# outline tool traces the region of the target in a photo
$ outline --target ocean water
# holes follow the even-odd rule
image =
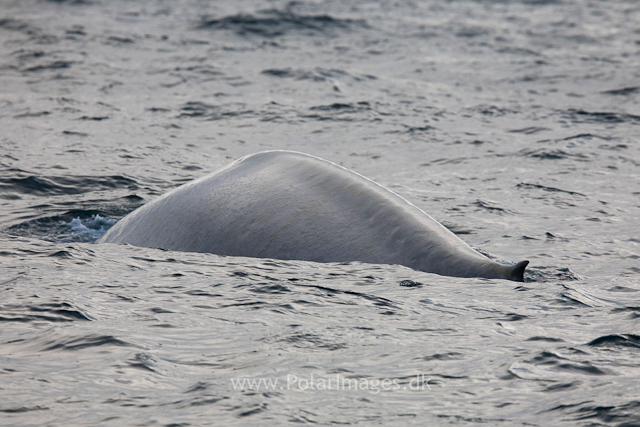
[[[640,426],[640,19],[640,3],[632,1],[532,0],[510,1],[200,1],[0,0],[0,425],[138,425],[142,426],[275,425]],[[334,264],[228,257],[93,243],[104,231],[133,209],[186,182],[205,175],[242,156],[270,148],[302,151],[339,163],[381,183],[413,202],[481,252],[501,261],[531,261],[524,282],[443,277],[396,266],[355,263]]]

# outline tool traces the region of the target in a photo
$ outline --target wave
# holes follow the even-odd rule
[[[337,18],[327,14],[315,15],[300,15],[288,8],[284,10],[271,9],[250,14],[243,13],[216,18],[204,18],[199,25],[200,29],[219,30],[228,30],[242,36],[257,36],[272,38],[292,33],[310,35],[327,34],[337,30],[346,30],[356,27],[368,27],[367,21],[360,19],[353,19]]]
[[[63,176],[50,176],[26,175],[21,171],[13,171],[22,176],[13,176],[0,178],[0,198],[4,198],[8,192],[17,195],[33,195],[38,196],[71,195],[111,189],[126,188],[133,190],[138,189],[138,183],[133,179],[121,175],[101,176],[83,176],[79,175],[75,176],[71,175]]]
[[[635,124],[640,123],[640,116],[626,113],[604,112],[592,112],[579,109],[569,109],[562,113],[566,117],[576,123],[608,124],[629,123]]]

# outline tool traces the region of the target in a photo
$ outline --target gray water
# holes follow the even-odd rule
[[[0,425],[347,425],[640,426],[640,147],[640,3],[633,1],[293,1],[0,1]],[[501,261],[531,260],[525,283],[443,277],[396,266],[353,263],[334,264],[227,257],[93,243],[109,226],[135,208],[184,183],[207,174],[244,155],[269,149],[293,149],[331,160],[371,178],[409,199],[481,252]]]

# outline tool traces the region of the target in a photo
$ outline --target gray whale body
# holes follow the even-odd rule
[[[522,281],[527,260],[511,266],[497,263],[480,254],[419,208],[390,190],[359,174],[318,157],[291,151],[268,151],[247,156],[218,171],[177,188],[127,215],[99,239],[97,243],[126,243],[137,246],[234,256],[327,262],[359,261],[368,263],[404,265],[413,269],[446,276],[495,278]]]

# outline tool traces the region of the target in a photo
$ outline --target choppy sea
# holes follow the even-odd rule
[[[220,426],[271,425],[640,426],[640,2],[619,0],[421,1],[380,1],[0,0],[0,426]],[[228,257],[93,243],[105,230],[133,209],[186,182],[205,175],[242,156],[270,148],[303,151],[343,165],[381,183],[413,202],[478,250],[500,261],[530,260],[525,282],[443,277],[398,266],[351,263],[334,264]]]

